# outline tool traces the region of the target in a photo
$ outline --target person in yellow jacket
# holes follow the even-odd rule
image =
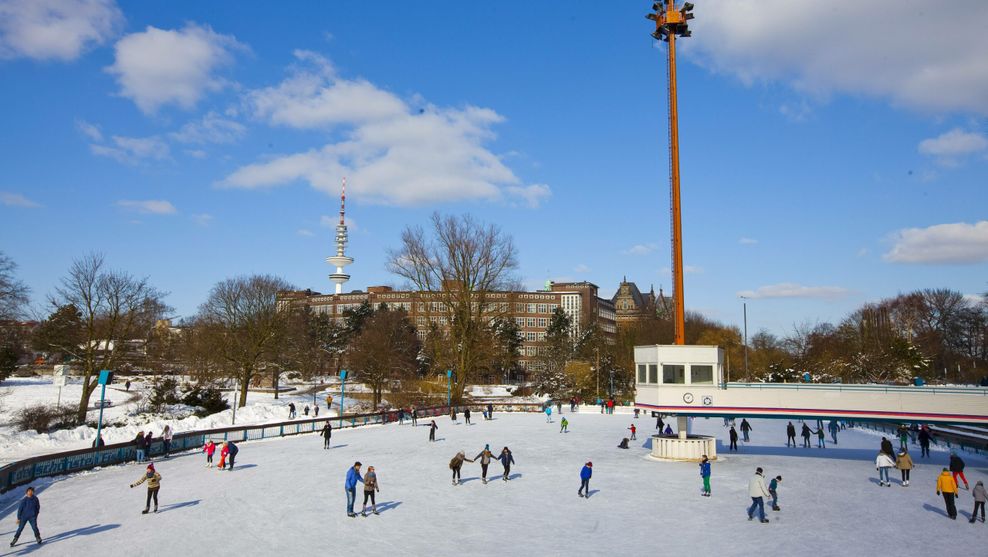
[[[952,520],[956,520],[957,514],[955,503],[955,498],[958,494],[958,489],[956,481],[953,478],[948,468],[943,468],[941,475],[937,478],[937,494],[943,496],[948,515]]]

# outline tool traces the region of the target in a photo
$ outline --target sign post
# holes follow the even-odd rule
[[[447,409],[450,410],[451,408],[451,383],[452,371],[448,369],[446,372],[447,378]]]
[[[341,399],[338,413],[340,420],[340,427],[343,428],[343,419],[345,396],[345,382],[347,374],[347,370],[341,369],[339,373],[339,376],[341,380]]]
[[[60,407],[60,399],[62,387],[66,384],[66,374],[68,369],[68,365],[55,365],[53,369],[53,385],[58,387],[58,396],[56,405]]]
[[[100,373],[98,383],[101,387],[100,407],[97,431],[97,437],[93,446],[98,448],[100,444],[99,442],[101,434],[101,429],[104,405],[105,401],[105,392],[107,383],[112,382],[113,376],[113,372],[106,370],[101,370]]]

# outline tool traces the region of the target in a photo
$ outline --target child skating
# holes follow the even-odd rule
[[[213,461],[213,456],[215,452],[216,448],[215,444],[211,439],[203,446],[203,451],[206,455],[206,467],[212,467]]]
[[[450,460],[449,466],[452,471],[452,485],[459,485],[461,477],[461,469],[464,461],[474,462],[474,461],[466,458],[464,452],[460,451]]]
[[[581,498],[589,498],[589,482],[592,476],[592,462],[588,461],[581,470],[580,476],[581,480],[581,485],[578,494]]]
[[[502,451],[502,452],[498,458],[502,464],[504,468],[503,477],[502,476],[503,481],[508,481],[509,479],[511,465],[515,463],[513,456],[509,448],[505,446]]]
[[[489,444],[486,444],[484,449],[475,457],[474,461],[479,460],[482,470],[482,480],[483,484],[487,485],[487,474],[489,465],[494,458],[489,446]]]
[[[628,428],[631,432],[630,440],[636,440],[636,433],[637,429],[635,425],[631,424],[632,425]]]
[[[568,420],[564,417],[563,417],[560,422],[560,433],[564,433],[568,432]]]
[[[145,509],[142,512],[142,514],[148,514],[152,498],[154,501],[154,507],[153,512],[157,513],[158,509],[158,494],[160,487],[161,475],[155,471],[154,464],[149,464],[144,475],[137,481],[131,484],[130,487],[133,488],[147,481],[147,496]]]
[[[711,495],[710,479],[711,475],[711,465],[707,455],[702,455],[702,460],[699,465],[701,478],[703,483],[702,491],[701,495],[708,497]]]
[[[376,506],[375,493],[379,491],[379,486],[374,466],[369,466],[366,473],[363,478],[364,480],[364,495],[362,512],[361,513],[363,517],[367,516],[367,504],[368,498],[371,502],[372,514],[379,515]]]
[[[28,487],[25,491],[25,495],[19,503],[16,516],[17,522],[17,528],[12,541],[10,543],[10,547],[15,547],[19,537],[26,525],[30,524],[36,540],[39,545],[43,543],[37,523],[37,519],[40,513],[40,502],[36,495],[33,487]]]

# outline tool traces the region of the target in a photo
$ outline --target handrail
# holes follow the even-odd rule
[[[368,413],[285,421],[280,422],[216,428],[175,433],[172,440],[170,453],[202,448],[207,439],[238,442],[318,432],[324,422],[333,421],[335,427],[351,428],[399,421],[399,409]],[[99,448],[87,448],[64,451],[31,457],[0,467],[0,494],[13,488],[33,482],[37,478],[67,474],[136,460],[136,446],[133,440],[121,443],[109,444]],[[542,405],[537,403],[509,403],[494,406],[496,410],[503,412],[541,410]],[[450,414],[448,406],[416,408],[417,418],[427,418]],[[147,451],[148,457],[164,454],[163,439],[154,437]],[[466,408],[477,409],[486,408],[487,404],[453,405],[460,412]],[[411,419],[407,411],[405,419]]]
[[[723,389],[737,388],[765,390],[780,389],[787,390],[831,390],[853,392],[905,393],[912,394],[954,394],[988,396],[988,388],[978,387],[940,387],[928,385],[920,386],[890,385],[860,384],[827,383],[754,383],[730,382],[721,384]]]

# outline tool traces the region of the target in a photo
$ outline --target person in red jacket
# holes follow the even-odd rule
[[[632,440],[636,440],[636,427],[633,423],[628,429],[631,431],[631,435],[630,439]]]
[[[228,445],[225,441],[221,447],[220,456],[220,461],[218,467],[219,470],[223,470],[225,467],[226,458],[229,454],[229,449]]]
[[[203,450],[206,454],[206,467],[212,467],[214,452],[215,454],[216,447],[215,443],[211,439],[204,445]]]

